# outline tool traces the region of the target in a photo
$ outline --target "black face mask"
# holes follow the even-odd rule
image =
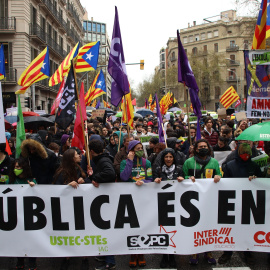
[[[202,149],[198,149],[198,155],[202,157],[204,157],[208,155],[209,151],[209,149],[205,148],[200,148]]]

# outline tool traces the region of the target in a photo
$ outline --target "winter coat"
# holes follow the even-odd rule
[[[8,155],[7,153],[3,161],[1,162],[0,167],[0,184],[5,184],[5,183],[8,179],[9,177],[8,176],[10,171],[11,165],[14,160],[14,159],[8,156]]]
[[[214,129],[212,129],[212,133],[210,134],[205,128],[204,130],[204,136],[207,141],[208,141],[211,146],[215,146],[217,144],[219,135],[218,134],[215,130],[214,132]]]
[[[57,168],[57,158],[54,152],[48,149],[39,141],[38,137],[31,137],[35,139],[30,138],[23,141],[21,145],[21,154],[24,158],[28,158],[30,163],[32,174],[32,176],[37,179],[36,180],[38,184],[50,184],[52,183],[54,174]],[[29,150],[28,146],[32,146],[36,149],[36,153],[32,154]]]

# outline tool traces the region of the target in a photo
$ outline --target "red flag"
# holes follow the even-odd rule
[[[12,155],[11,149],[9,144],[6,138],[6,146],[5,151],[9,154],[7,155]]]
[[[73,137],[71,146],[76,147],[77,147],[81,150],[83,150],[84,146],[84,137],[82,125],[84,124],[81,121],[81,112],[82,114],[82,119],[83,121],[87,120],[86,110],[84,98],[84,86],[82,82],[81,86],[80,95],[80,106],[78,106],[76,114],[76,118],[74,128]]]
[[[51,113],[49,114],[54,115],[55,113],[55,109],[58,108],[62,95],[64,87],[65,82],[64,79],[61,83],[57,96],[55,100],[51,109]]]
[[[235,105],[235,108],[241,104],[242,103],[240,99],[238,99]]]
[[[132,105],[135,106],[136,106],[136,99],[135,97],[132,101]]]

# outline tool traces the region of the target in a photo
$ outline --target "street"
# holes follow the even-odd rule
[[[177,269],[183,269],[187,270],[191,269],[206,270],[210,269],[229,270],[247,270],[251,269],[262,270],[270,269],[270,265],[267,261],[267,253],[262,253],[254,252],[255,264],[252,266],[248,266],[244,261],[243,252],[234,252],[231,260],[227,264],[221,265],[209,265],[203,258],[202,253],[200,256],[200,261],[197,266],[193,266],[189,265],[189,256],[176,256]],[[37,269],[43,270],[56,269],[60,269],[62,258],[37,258]],[[75,257],[77,258],[71,258],[70,265],[68,269],[72,270],[85,269],[93,270],[97,266],[101,263],[96,261],[94,257],[88,257],[89,264],[89,268],[82,268],[82,258]],[[159,265],[162,255],[145,255],[147,266],[140,268],[132,268],[135,269],[160,269]],[[129,255],[123,255],[121,256],[116,256],[116,269],[126,270],[127,269],[131,269],[128,264],[129,262]],[[16,258],[0,258],[0,270],[15,269],[16,265]],[[213,255],[217,260],[222,253],[223,252],[213,252]],[[27,258],[25,261],[25,269],[27,269],[28,263]]]

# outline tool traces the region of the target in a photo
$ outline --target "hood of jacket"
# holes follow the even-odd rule
[[[26,158],[30,156],[31,154],[29,150],[29,146],[36,148],[36,153],[40,158],[44,159],[48,158],[48,154],[45,148],[42,144],[42,143],[37,140],[30,138],[25,140],[24,140],[21,145],[21,155]]]

